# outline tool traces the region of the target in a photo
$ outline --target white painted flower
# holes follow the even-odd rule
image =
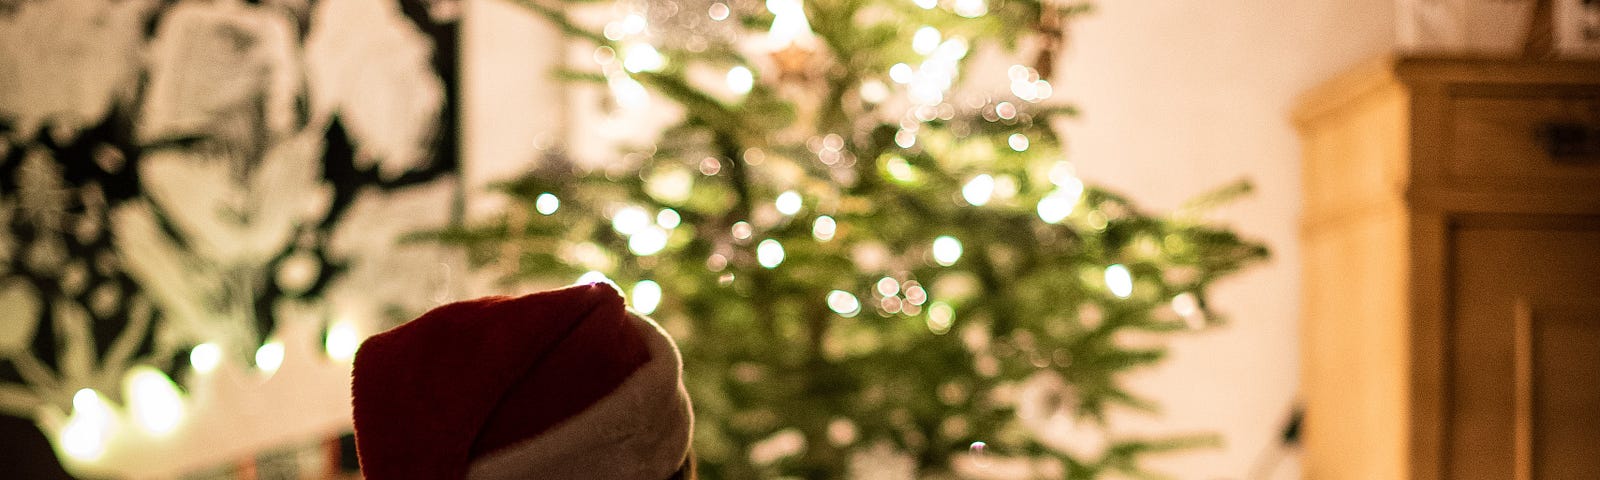
[[[60,350],[57,354],[60,364],[60,373],[66,384],[81,385],[95,380],[96,355],[91,324],[93,319],[87,310],[76,302],[63,298],[59,298],[52,303],[52,324]]]
[[[227,314],[222,281],[217,272],[172,241],[158,221],[155,211],[147,201],[126,202],[113,211],[111,217],[114,244],[126,272],[137,281],[143,293],[151,298],[159,307],[165,320],[163,329],[176,338],[214,339],[233,339],[240,332],[226,329]]]
[[[275,137],[287,136],[297,127],[296,100],[301,91],[301,75],[296,61],[295,30],[287,16],[271,8],[246,5],[239,1],[181,2],[165,12],[149,49],[149,82],[137,127],[141,139],[151,142],[177,138],[204,137],[235,154],[262,152]],[[234,160],[253,160],[252,155],[243,155]]]
[[[257,341],[254,323],[240,317],[238,306],[250,301],[254,286],[238,284],[239,272],[262,272],[272,258],[288,248],[298,228],[323,216],[331,199],[331,190],[320,181],[320,131],[288,137],[268,147],[255,166],[240,173],[233,157],[218,158],[199,151],[156,149],[140,161],[139,174],[148,199],[121,204],[111,215],[112,238],[126,272],[140,283],[142,291],[154,300],[167,320],[164,334],[180,339],[212,340],[247,346]],[[171,223],[172,229],[163,228],[158,216]]]
[[[160,150],[146,157],[140,164],[141,180],[150,197],[172,221],[192,251],[206,261],[225,266],[260,265],[287,245],[296,227],[321,216],[330,201],[331,191],[318,179],[321,139],[308,133],[286,139],[268,149],[258,166],[241,179],[228,160],[193,152]]]
[[[18,208],[25,219],[31,224],[45,232],[58,232],[63,228],[68,217],[67,208],[73,192],[66,187],[61,168],[48,153],[42,150],[30,150],[23,159],[17,173]]]
[[[335,229],[329,244],[329,254],[349,268],[330,285],[327,295],[328,301],[341,319],[353,322],[363,331],[380,331],[391,326],[389,315],[397,312],[404,316],[419,314],[431,307],[447,302],[467,280],[468,271],[459,267],[459,258],[447,249],[431,243],[404,244],[399,241],[404,234],[445,226],[449,220],[455,189],[451,182],[440,181],[391,193],[382,193],[369,189],[358,195]]]
[[[377,165],[381,174],[393,178],[423,163],[427,158],[445,98],[442,80],[431,70],[432,44],[398,9],[399,2],[361,0],[325,0],[315,6],[306,43],[306,68],[313,119],[323,123],[335,114],[355,141],[357,166]]]
[[[39,303],[38,294],[23,281],[12,281],[0,285],[0,356],[28,350],[38,324]]]
[[[140,62],[139,51],[145,23],[156,1],[134,0],[114,2],[99,0],[45,0],[19,2],[11,15],[0,18],[0,93],[0,116],[14,122],[20,137],[32,137],[37,130],[48,125],[59,127],[60,132],[74,137],[77,131],[101,121],[116,102],[127,100],[139,72]]]

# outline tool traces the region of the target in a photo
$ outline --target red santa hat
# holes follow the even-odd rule
[[[371,479],[586,478],[661,480],[673,475],[685,462],[691,434],[692,412],[681,378],[681,359],[673,342],[654,322],[626,311],[621,296],[607,284],[592,284],[516,297],[492,297],[446,305],[365,341],[355,356],[353,378],[354,416],[357,450],[364,476]]]

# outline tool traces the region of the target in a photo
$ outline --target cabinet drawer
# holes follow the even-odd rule
[[[1445,170],[1454,186],[1472,189],[1600,189],[1600,85],[1553,87],[1527,87],[1511,91],[1456,92],[1450,99],[1449,135],[1450,155]]]

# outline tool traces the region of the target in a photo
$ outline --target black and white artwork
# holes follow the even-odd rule
[[[450,0],[0,0],[0,413],[25,426],[46,409],[70,410],[74,392],[85,387],[113,393],[130,365],[152,365],[175,376],[195,344],[212,343],[240,362],[251,362],[257,347],[288,317],[355,320],[377,330],[421,312],[442,297],[449,255],[435,246],[400,241],[407,233],[448,225],[460,212],[457,57],[459,4]]]

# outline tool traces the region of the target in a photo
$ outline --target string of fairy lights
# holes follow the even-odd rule
[[[791,0],[621,0],[603,5],[564,3],[577,13],[523,0],[565,30],[596,45],[566,78],[594,81],[605,99],[593,105],[619,154],[600,166],[569,163],[559,153],[503,189],[516,200],[503,217],[440,234],[468,248],[477,264],[503,268],[507,284],[612,282],[642,314],[652,314],[678,338],[706,424],[696,428],[707,478],[799,477],[840,478],[856,456],[883,451],[869,442],[891,441],[913,469],[949,470],[959,454],[997,452],[1058,460],[1077,479],[1108,469],[1137,471],[1133,457],[1177,444],[1090,432],[1099,448],[1057,449],[1039,418],[1062,419],[1076,430],[1097,429],[1108,407],[1147,405],[1117,379],[1125,371],[1160,360],[1164,346],[1120,345],[1121,331],[1171,333],[1215,324],[1201,297],[1210,282],[1266,255],[1264,248],[1189,215],[1148,216],[1123,197],[1084,184],[1050,125],[1074,110],[1057,102],[1048,60],[1025,64],[1006,61],[1021,41],[1041,40],[1038,60],[1057,53],[1061,22],[1084,5],[1010,0],[890,0],[847,2]],[[1028,385],[1053,391],[1049,401],[993,400]],[[654,132],[658,105],[683,114]]]
[[[163,371],[148,365],[136,365],[126,371],[120,384],[121,404],[113,401],[94,388],[80,388],[72,397],[72,411],[55,433],[60,451],[73,460],[92,463],[100,460],[119,435],[132,438],[169,439],[188,421],[192,400],[190,392],[204,388],[199,383],[212,382],[219,367],[226,361],[223,349],[218,343],[206,342],[192,347],[187,358],[193,375],[187,389],[181,388]],[[347,366],[353,359],[363,337],[351,321],[332,322],[326,331],[323,343],[323,352],[329,360]],[[257,347],[254,354],[256,376],[262,380],[270,379],[284,363],[286,353],[283,341],[272,339]],[[121,429],[129,424],[138,430],[135,434],[125,434]]]
[[[568,206],[583,203],[551,191],[536,193],[530,205],[539,216],[600,213],[634,259],[648,259],[669,253],[695,235],[717,234],[714,244],[747,247],[756,267],[777,271],[792,263],[791,252],[805,239],[773,235],[771,225],[809,224],[810,243],[833,244],[851,227],[839,211],[838,200],[805,188],[782,188],[752,207],[751,218],[738,219],[719,232],[706,232],[689,223],[690,210],[619,200],[597,212],[569,212]],[[869,105],[903,101],[891,109],[892,143],[904,152],[918,147],[930,122],[953,120],[960,104],[988,123],[1025,123],[1029,106],[1050,100],[1056,90],[1039,70],[1015,63],[1004,71],[1011,99],[962,102],[952,93],[972,45],[966,37],[926,25],[915,28],[908,45],[921,61],[892,63],[880,76],[863,79],[853,92]],[[94,389],[81,389],[73,396],[73,412],[57,435],[63,453],[81,461],[95,461],[120,425],[130,422],[148,436],[171,435],[185,420],[187,398],[172,380],[155,368],[140,366],[129,370],[123,384],[121,407]],[[1034,216],[1048,226],[1072,222],[1089,230],[1104,231],[1109,220],[1107,212],[1085,208],[1086,188],[1070,161],[1061,160],[1048,164],[1044,194],[1023,195],[1028,186],[1014,174],[997,171],[965,173],[959,182],[958,207],[976,209],[1010,208],[1026,197]],[[624,112],[650,109],[653,95],[637,76],[667,71],[675,60],[652,43],[652,24],[638,6],[621,2],[599,32],[604,41],[590,57],[611,100]],[[882,317],[920,317],[928,332],[942,336],[956,327],[958,305],[931,285],[925,285],[902,268],[871,281],[864,289],[830,288],[813,300],[841,318],[855,318],[871,311]],[[774,78],[804,74],[804,64],[793,60],[823,48],[800,0],[766,0],[765,8],[773,17],[765,36],[750,44],[773,57]],[[649,316],[670,299],[662,283],[642,275],[625,288],[607,276],[619,269],[613,252],[593,239],[566,241],[550,249],[565,262],[587,269],[576,283],[610,283],[624,292],[633,310]],[[739,158],[705,157],[690,169],[669,171],[646,178],[644,187],[652,198],[686,200],[700,177],[724,175],[737,166],[726,162],[760,165],[767,153],[751,147]],[[836,132],[806,136],[803,148],[837,180],[849,183],[848,173],[856,161],[848,139]],[[365,334],[351,322],[333,322],[325,332],[323,350],[329,359],[348,364]],[[953,232],[924,239],[925,262],[941,267],[955,267],[968,258],[967,246]],[[1122,262],[1097,266],[1098,286],[1118,300],[1133,298],[1140,284],[1134,270]],[[737,98],[751,94],[766,74],[754,65],[739,64],[717,67],[722,93]],[[909,156],[891,152],[878,161],[886,181],[909,185],[923,181],[924,174]],[[222,346],[204,342],[191,350],[188,363],[201,382],[226,361]],[[1186,323],[1197,328],[1208,322],[1198,295],[1182,291],[1163,301]],[[990,14],[986,0],[909,0],[924,11],[942,7],[966,19]],[[734,282],[737,258],[732,251],[715,249],[706,255],[703,267],[725,285]],[[263,376],[271,376],[284,362],[284,343],[270,339],[255,350],[255,369]],[[712,24],[736,22],[735,6],[715,0],[699,15]],[[1045,142],[1019,131],[1005,135],[1003,145],[1019,155]],[[861,271],[890,270],[871,266],[894,253],[869,252],[851,260]],[[980,440],[970,443],[972,452],[982,453],[990,444]]]
[[[959,72],[960,62],[968,53],[967,41],[959,36],[946,36],[933,26],[921,26],[911,38],[911,49],[927,58],[917,66],[896,62],[885,77],[904,88],[911,103],[894,138],[898,147],[912,148],[921,123],[937,119],[949,119],[953,114],[945,98]],[[592,58],[602,69],[613,100],[626,108],[642,108],[649,103],[649,93],[628,74],[661,71],[669,60],[645,40],[649,27],[644,15],[632,11],[603,26],[604,38],[626,44],[620,53],[609,46],[598,46]],[[628,249],[633,255],[648,257],[662,252],[680,221],[680,214],[668,207],[651,213],[635,205],[616,207],[610,223],[616,232],[628,238]],[[810,29],[801,0],[768,0],[765,5],[774,18],[763,45],[775,52],[793,48],[815,48],[816,37]],[[1055,188],[1036,201],[1037,218],[1051,225],[1066,220],[1079,205],[1085,188],[1070,162],[1060,160],[1049,169],[1048,178]],[[995,198],[1010,199],[1019,191],[1015,177],[982,173],[971,176],[961,187],[961,198],[971,207],[983,207]],[[1031,67],[1015,63],[1007,69],[1010,93],[1023,102],[1036,103],[1048,100],[1055,93],[1052,84]],[[912,282],[916,295],[901,299],[893,294],[894,288],[879,288],[886,313],[919,314],[928,297]],[[1122,264],[1111,264],[1104,271],[1105,288],[1121,299],[1132,296],[1133,274]],[[636,310],[649,315],[660,302],[661,288],[656,281],[645,279],[629,290]],[[953,266],[963,254],[962,242],[951,236],[939,236],[931,241],[932,260],[940,266]],[[830,166],[839,162],[844,140],[837,133],[813,137],[808,143],[821,162]],[[755,243],[756,262],[769,270],[781,266],[786,252],[780,240],[768,238]],[[824,300],[831,310],[847,318],[861,313],[861,302],[851,292],[832,290]],[[755,76],[745,65],[735,65],[726,71],[726,89],[738,96],[750,92]],[[788,218],[798,215],[806,202],[798,191],[785,190],[772,201],[777,212]],[[830,242],[840,226],[831,215],[819,215],[812,221],[812,237],[819,242]],[[1016,104],[1001,100],[980,114],[989,122],[1014,120],[1020,113]],[[885,163],[888,176],[903,182],[915,181],[915,173],[906,160],[895,156]],[[881,102],[889,96],[889,88],[876,79],[864,81],[859,93],[867,102]],[[973,18],[988,13],[983,0],[959,0],[950,7],[964,17]],[[941,333],[950,323],[950,306],[936,301],[928,328]],[[562,203],[553,192],[540,193],[534,205],[540,215],[554,215]],[[1201,314],[1191,293],[1174,297],[1174,308],[1187,319]],[[713,2],[705,14],[711,21],[727,21],[731,12],[727,3]],[[729,236],[738,241],[749,241],[754,231],[747,221],[734,223]],[[1016,153],[1028,150],[1031,142],[1024,133],[1012,133],[1006,141]],[[699,168],[708,177],[720,173],[720,161],[708,156]],[[582,276],[578,282],[611,281],[597,270]],[[916,5],[927,10],[938,7],[937,1],[917,0]],[[687,178],[657,180],[673,183],[689,183]],[[688,185],[667,188],[687,191]],[[716,271],[719,261],[707,262]],[[893,277],[884,277],[883,282],[897,282]],[[591,244],[579,250],[594,250]]]

